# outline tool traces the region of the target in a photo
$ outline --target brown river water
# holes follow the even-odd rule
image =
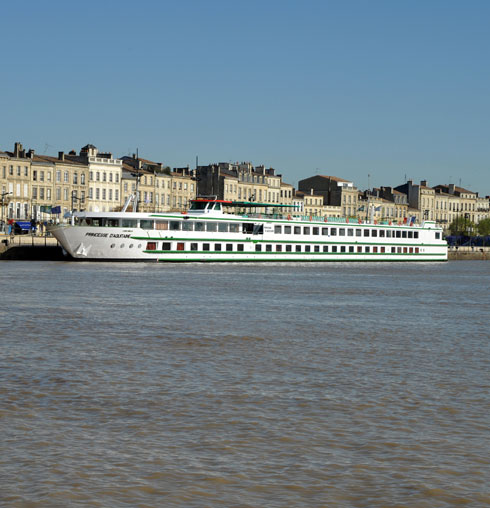
[[[479,261],[420,264],[233,264],[173,265],[3,261],[0,270],[0,507],[433,507],[490,505],[490,262]]]

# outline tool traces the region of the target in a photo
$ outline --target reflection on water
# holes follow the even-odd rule
[[[0,504],[7,506],[250,506],[413,506],[490,505],[489,386],[489,339],[488,324],[490,263],[401,264],[209,265],[163,265],[5,262],[0,265],[0,360]]]

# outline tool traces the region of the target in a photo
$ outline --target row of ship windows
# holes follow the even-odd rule
[[[419,238],[419,231],[403,230],[359,228],[309,226],[274,225],[274,234],[288,234],[301,235],[355,237],[404,238],[415,239]],[[141,219],[139,223],[139,227],[146,230],[183,231],[233,233],[256,234],[264,234],[264,224],[219,222],[181,221],[175,221],[145,220]],[[81,224],[90,226],[131,227],[138,227],[138,222],[134,219],[123,219],[119,225],[119,219],[85,219]],[[440,232],[435,232],[435,238],[440,240]]]
[[[393,246],[389,247],[381,246],[355,246],[301,245],[287,245],[255,244],[255,252],[289,252],[306,253],[313,252],[318,253],[322,252],[343,253],[377,253],[418,254],[420,251],[419,247],[397,247]],[[244,252],[244,244],[240,244],[202,243],[203,244],[193,243],[187,244],[184,242],[162,242],[161,246],[156,242],[147,242],[146,251],[157,251],[159,246],[161,251],[183,251],[187,250],[194,251],[209,251]],[[114,243],[111,247],[115,247]]]

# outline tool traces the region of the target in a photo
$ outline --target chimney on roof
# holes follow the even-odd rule
[[[455,184],[448,184],[448,193],[450,194],[454,194],[455,190]]]
[[[58,158],[60,161],[64,161],[65,159],[65,155],[63,151],[59,151],[58,154]]]
[[[76,156],[76,152],[75,150],[71,150],[69,153],[70,156]]]
[[[34,149],[29,149],[29,151],[27,153],[27,157],[31,159],[33,159],[34,155]]]
[[[314,194],[314,190],[312,187],[310,190],[310,194],[313,195]]]
[[[14,147],[14,157],[19,158],[22,150],[22,144],[19,142],[15,142]]]
[[[420,183],[421,186],[427,186],[427,180],[421,180]]]

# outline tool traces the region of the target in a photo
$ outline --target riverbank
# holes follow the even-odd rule
[[[0,235],[0,260],[66,260],[67,258],[63,256],[62,249],[55,238],[47,236],[18,235],[12,236]],[[450,247],[448,251],[448,261],[471,260],[490,260],[490,247],[465,247]]]

